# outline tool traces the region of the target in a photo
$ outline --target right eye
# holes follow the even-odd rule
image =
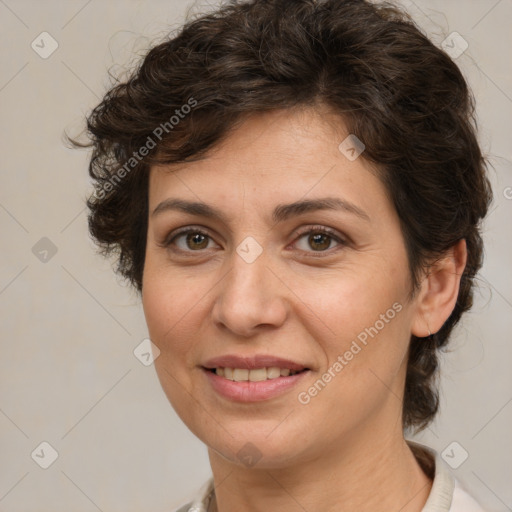
[[[207,233],[200,229],[193,227],[189,227],[181,229],[177,232],[173,233],[160,245],[171,250],[175,250],[174,247],[177,247],[178,251],[185,252],[199,252],[202,250],[208,249],[209,242],[213,240]]]

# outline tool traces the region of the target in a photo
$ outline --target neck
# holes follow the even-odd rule
[[[388,512],[393,509],[402,512],[421,512],[430,492],[432,483],[423,471],[404,439],[401,431],[393,436],[376,435],[374,426],[366,437],[360,428],[351,440],[345,435],[342,449],[329,451],[321,457],[296,459],[286,467],[262,469],[240,467],[209,449],[209,453],[215,484],[215,500],[211,508],[217,512],[237,512],[241,510],[249,512],[261,512],[271,510],[279,510],[285,512],[301,512],[305,510],[312,512],[347,512],[355,510],[359,512]]]

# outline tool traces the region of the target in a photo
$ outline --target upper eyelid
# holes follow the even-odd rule
[[[333,237],[337,237],[341,239],[348,238],[342,233],[338,232],[338,230],[326,226],[318,225],[311,225],[300,229],[295,232],[295,236],[302,236],[305,234],[312,232],[322,232],[329,235]]]
[[[164,237],[163,244],[169,243],[173,240],[178,237],[189,233],[190,232],[198,232],[204,234],[212,239],[214,238],[211,234],[210,230],[204,227],[191,225],[192,226],[187,226],[173,231]]]

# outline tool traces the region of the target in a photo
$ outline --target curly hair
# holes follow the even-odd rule
[[[437,386],[438,349],[444,346],[462,314],[472,306],[473,279],[482,264],[483,250],[480,225],[493,198],[486,174],[486,161],[478,145],[473,95],[456,64],[442,50],[433,45],[406,13],[390,3],[375,4],[365,0],[231,0],[212,11],[189,20],[176,33],[152,47],[126,80],[112,87],[86,119],[92,149],[89,171],[96,188],[87,200],[90,232],[104,255],[115,254],[118,271],[140,292],[142,288],[147,230],[149,168],[156,163],[189,162],[206,157],[207,151],[222,141],[251,113],[293,108],[326,106],[367,146],[361,157],[375,163],[398,214],[408,256],[413,293],[418,289],[420,272],[460,240],[467,240],[467,260],[454,310],[438,332],[424,339],[411,336],[402,415],[403,429],[423,430],[432,420],[440,407]]]

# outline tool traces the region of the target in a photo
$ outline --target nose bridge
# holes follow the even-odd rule
[[[220,323],[237,334],[246,336],[250,335],[255,327],[264,324],[277,326],[283,322],[286,315],[286,308],[282,294],[283,290],[278,284],[268,266],[270,266],[269,255],[253,237],[247,237],[236,248],[232,253],[229,262],[230,269],[220,283],[213,308],[213,318],[216,323]]]

